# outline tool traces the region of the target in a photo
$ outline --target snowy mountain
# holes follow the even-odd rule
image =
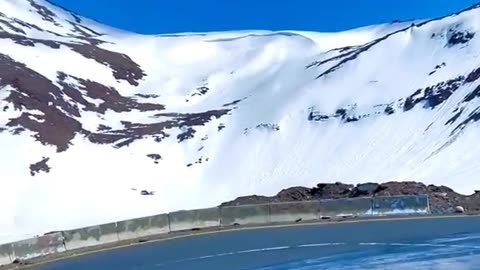
[[[284,32],[256,31],[145,36],[107,27],[57,7],[43,0],[1,0],[0,5],[0,124],[1,174],[0,241],[5,242],[54,230],[65,229],[176,210],[214,206],[239,196],[253,194],[272,195],[284,187],[339,181],[352,184],[368,181],[407,180],[446,185],[466,194],[480,188],[480,147],[478,143],[480,110],[480,6],[444,18],[380,25],[338,33]]]

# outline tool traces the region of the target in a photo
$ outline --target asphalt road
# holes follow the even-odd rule
[[[157,270],[199,269],[212,270],[240,270],[255,269],[270,270],[293,269],[356,269],[480,269],[480,217],[450,217],[444,218],[374,221],[285,227],[223,232],[150,243],[143,245],[88,255],[57,262],[37,268],[41,270]]]

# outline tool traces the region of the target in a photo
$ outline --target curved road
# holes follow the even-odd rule
[[[240,270],[255,269],[270,270],[293,269],[383,269],[388,268],[395,269],[479,269],[480,261],[480,217],[446,217],[444,218],[403,219],[383,221],[367,221],[324,224],[233,231],[202,235],[158,242],[147,243],[143,245],[79,257],[53,263],[37,268],[43,270],[154,270],[200,269],[211,270]]]

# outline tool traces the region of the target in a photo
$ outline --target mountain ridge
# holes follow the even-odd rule
[[[480,171],[476,163],[480,155],[475,142],[479,131],[480,103],[479,6],[442,18],[367,27],[338,33],[319,33],[299,31],[265,31],[214,33],[174,36],[146,36],[110,28],[40,0],[5,1],[0,4],[0,143],[4,156],[0,168],[5,175],[0,196],[14,205],[1,205],[0,242],[44,232],[149,215],[161,212],[214,206],[233,198],[252,194],[271,195],[288,186],[310,186],[319,182],[342,182],[355,185],[362,182],[413,181],[448,186],[464,194],[480,189],[474,178]]]

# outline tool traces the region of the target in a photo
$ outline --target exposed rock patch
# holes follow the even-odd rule
[[[270,123],[262,123],[260,124],[259,124],[253,128],[245,128],[244,130],[244,134],[248,134],[252,129],[260,130],[271,131],[278,131],[280,130],[280,126],[278,124]]]
[[[320,122],[334,119],[338,119],[345,123],[357,122],[364,118],[370,117],[373,115],[391,115],[399,111],[408,112],[420,104],[423,109],[434,109],[443,104],[461,87],[468,83],[472,83],[476,81],[480,78],[480,67],[469,73],[467,76],[459,76],[453,79],[441,82],[423,89],[417,89],[414,93],[407,97],[387,104],[380,104],[376,105],[371,108],[361,108],[369,113],[358,113],[357,104],[351,104],[344,108],[340,108],[333,112],[328,113],[315,110],[315,107],[309,108],[308,120]],[[454,129],[452,135],[458,131],[463,129],[470,123],[480,120],[480,108],[470,113],[467,118]],[[461,104],[452,112],[453,116],[445,122],[445,125],[450,125],[457,121],[464,111]],[[476,98],[480,97],[480,86],[478,86],[465,96],[462,103],[466,104]],[[436,66],[436,69],[443,67],[444,63]]]
[[[112,128],[108,126],[101,124],[97,127],[97,131],[107,131],[112,130]]]
[[[142,190],[141,192],[140,190],[140,195],[146,196],[150,196],[155,195],[155,191]]]
[[[94,81],[86,80],[60,72],[58,74],[58,82],[63,88],[64,92],[79,103],[85,106],[85,110],[97,112],[103,114],[109,109],[116,112],[128,112],[134,110],[138,110],[143,112],[148,111],[159,111],[164,109],[165,105],[150,103],[140,103],[135,99],[122,96],[119,93],[115,88],[106,86]],[[104,101],[98,106],[87,101],[79,90],[84,91],[89,98]],[[66,82],[67,78],[73,79],[78,83],[79,87],[70,84]]]
[[[413,24],[408,27],[399,30],[386,35],[382,37],[372,41],[364,45],[356,47],[352,50],[348,49],[345,53],[340,53],[342,54],[320,61],[315,61],[305,67],[308,69],[314,67],[319,67],[327,63],[338,60],[338,62],[316,77],[316,80],[330,74],[341,68],[346,64],[358,58],[362,54],[378,44],[386,40],[392,36],[405,31],[414,27],[419,26],[417,25]]]
[[[26,32],[22,29],[18,27],[15,26],[9,22],[3,19],[0,19],[0,24],[2,24],[11,30],[17,33],[21,34],[26,35]]]
[[[64,45],[69,47],[76,52],[80,54],[86,58],[91,59],[112,69],[113,76],[119,80],[124,80],[134,86],[138,86],[141,79],[146,75],[143,71],[138,64],[137,64],[128,56],[124,54],[119,53],[110,51],[91,44],[83,44],[63,43]]]
[[[473,70],[467,77],[465,81],[465,83],[471,83],[477,81],[480,77],[480,68],[476,68],[478,69]]]
[[[95,46],[102,44],[106,42],[97,38],[101,36],[102,35],[93,30],[85,26],[72,22],[69,21],[73,28],[72,32],[77,34],[78,35],[70,34],[68,35],[85,41],[86,41],[92,45]]]
[[[445,101],[457,90],[462,86],[465,80],[465,76],[458,76],[460,77],[443,82],[441,82],[433,86],[428,87],[424,89],[418,89],[415,93],[410,96],[406,98],[404,106],[404,111],[408,111],[414,108],[418,103],[423,102],[424,104],[424,108],[428,108],[433,109]]]
[[[227,103],[222,105],[223,107],[227,107],[235,105],[241,102],[243,99],[238,99],[233,101],[229,103]]]
[[[190,96],[201,96],[207,94],[210,89],[208,87],[204,86],[201,86],[203,87],[199,87],[195,90],[197,91]]]
[[[59,49],[62,43],[60,42],[49,40],[41,39],[29,38],[25,36],[17,34],[10,33],[5,31],[0,31],[0,39],[9,39],[11,40],[17,44],[24,46],[35,47],[36,44],[41,44],[49,47],[53,49]]]
[[[8,127],[21,127],[32,131],[35,133],[34,137],[43,144],[56,145],[59,152],[67,149],[76,132],[81,131],[81,125],[78,121],[66,115],[70,115],[81,116],[77,107],[73,106],[62,98],[63,94],[61,90],[49,80],[33,70],[5,55],[0,54],[0,87],[11,86],[15,89],[5,100],[11,103],[16,110],[35,110],[43,113],[43,115],[33,115],[27,112],[23,112],[19,117],[11,119],[7,124]]]
[[[185,130],[177,136],[178,141],[181,142],[193,137],[196,131],[193,127],[198,126],[202,126],[211,121],[212,118],[219,118],[227,114],[230,110],[222,109],[224,110],[214,110],[198,113],[187,114],[177,113],[162,113],[154,115],[157,117],[168,117],[172,119],[161,122],[145,124],[141,123],[122,122],[125,129],[113,130],[103,133],[88,133],[89,140],[94,143],[105,144],[115,144],[116,147],[120,147],[127,146],[136,140],[150,136],[157,136],[156,141],[169,136],[166,132],[171,129],[176,128],[182,128]]]
[[[338,108],[335,112],[331,113],[324,113],[316,111],[314,107],[311,107],[308,117],[308,121],[325,121],[333,119],[340,119],[342,122],[347,123],[356,122],[363,118],[371,116],[369,114],[361,115],[356,113],[357,108],[357,104],[353,104],[343,108]],[[380,114],[380,111],[376,112]]]
[[[439,65],[436,65],[433,71],[432,71],[427,75],[431,76],[432,75],[442,68],[446,66],[446,64],[447,63],[443,62]]]
[[[462,115],[463,111],[463,109],[458,109],[453,112],[455,113],[445,124],[445,125],[449,125],[453,123]]]
[[[21,63],[17,62],[8,56],[0,54],[0,87],[10,86],[14,88],[5,100],[13,105],[15,110],[24,111],[19,117],[11,118],[7,125],[15,130],[13,134],[17,134],[26,128],[34,132],[34,138],[45,145],[55,145],[58,152],[65,151],[76,134],[82,132],[87,134],[91,133],[83,130],[80,122],[74,118],[82,116],[79,105],[83,105],[83,110],[105,113],[106,110],[112,110],[116,112],[126,112],[134,110],[145,111],[156,111],[163,110],[164,106],[160,104],[138,102],[133,98],[123,97],[114,88],[105,86],[99,83],[71,76],[60,72],[57,81],[62,88],[60,88],[47,78]],[[98,106],[86,100],[84,96],[103,101]],[[77,85],[72,85],[66,82],[67,78],[76,80]],[[42,114],[33,114],[28,111],[40,111]],[[67,101],[67,96],[76,103]]]
[[[44,20],[53,23],[57,26],[62,26],[54,19],[57,17],[55,13],[50,10],[46,7],[37,3],[33,0],[28,0],[28,1],[30,4],[42,18]]]
[[[36,25],[20,20],[16,18],[11,18],[12,21],[22,26],[23,27],[30,29],[34,29],[40,32],[45,32],[45,30]]]
[[[79,36],[74,36],[89,43],[76,43],[32,38],[19,34],[15,34],[0,30],[0,39],[9,39],[20,45],[25,46],[33,47],[37,44],[41,44],[49,47],[53,49],[58,49],[62,46],[68,47],[84,57],[95,61],[110,68],[114,77],[118,80],[124,80],[134,86],[138,86],[140,80],[144,78],[146,75],[139,65],[133,61],[130,57],[124,54],[107,50],[96,46],[104,42],[95,38],[96,36],[88,33],[82,29],[79,25],[73,24],[75,33],[79,33]],[[89,30],[99,35],[100,35],[93,30]]]
[[[462,106],[475,99],[480,97],[480,86],[478,86],[465,96],[463,100],[454,110],[455,115],[445,123],[448,124],[453,124],[460,117],[464,110],[461,106]],[[464,129],[469,123],[474,122],[480,120],[480,107],[478,107],[470,113],[465,120],[458,124],[452,132],[451,134],[452,136],[456,134],[460,131]],[[464,84],[470,84],[477,81],[480,77],[480,68],[478,68],[469,73],[469,74],[464,81]]]
[[[42,160],[36,163],[30,165],[30,172],[31,176],[35,176],[37,174],[41,172],[49,173],[51,168],[52,167],[49,167],[47,163],[49,160],[49,158],[43,157]]]
[[[199,157],[196,161],[192,163],[189,163],[185,166],[187,167],[191,167],[195,165],[201,164],[209,161],[209,158]]]
[[[459,44],[465,44],[469,42],[470,40],[474,38],[475,34],[474,32],[464,31],[460,31],[450,30],[448,34],[449,36],[447,43],[448,48],[449,47],[452,47]]]
[[[152,94],[136,94],[134,95],[139,97],[148,99],[149,98],[158,98],[159,96],[160,95]]]
[[[479,121],[480,119],[480,107],[478,107],[473,111],[471,112],[465,120],[458,124],[458,126],[453,130],[451,134],[452,136],[459,131],[463,130],[469,123]],[[459,117],[455,116],[453,116],[457,118],[453,119],[449,119],[453,121],[454,121]],[[458,113],[461,114],[461,112]]]
[[[157,154],[148,154],[147,157],[151,158],[154,162],[155,164],[159,164],[159,160],[163,159],[162,158],[161,155]]]
[[[384,112],[386,115],[390,115],[395,113],[395,109],[390,105],[389,105],[385,108]]]
[[[178,135],[177,136],[178,142],[182,142],[189,139],[194,138],[194,134],[196,133],[196,130],[190,127],[187,127],[183,132]]]

